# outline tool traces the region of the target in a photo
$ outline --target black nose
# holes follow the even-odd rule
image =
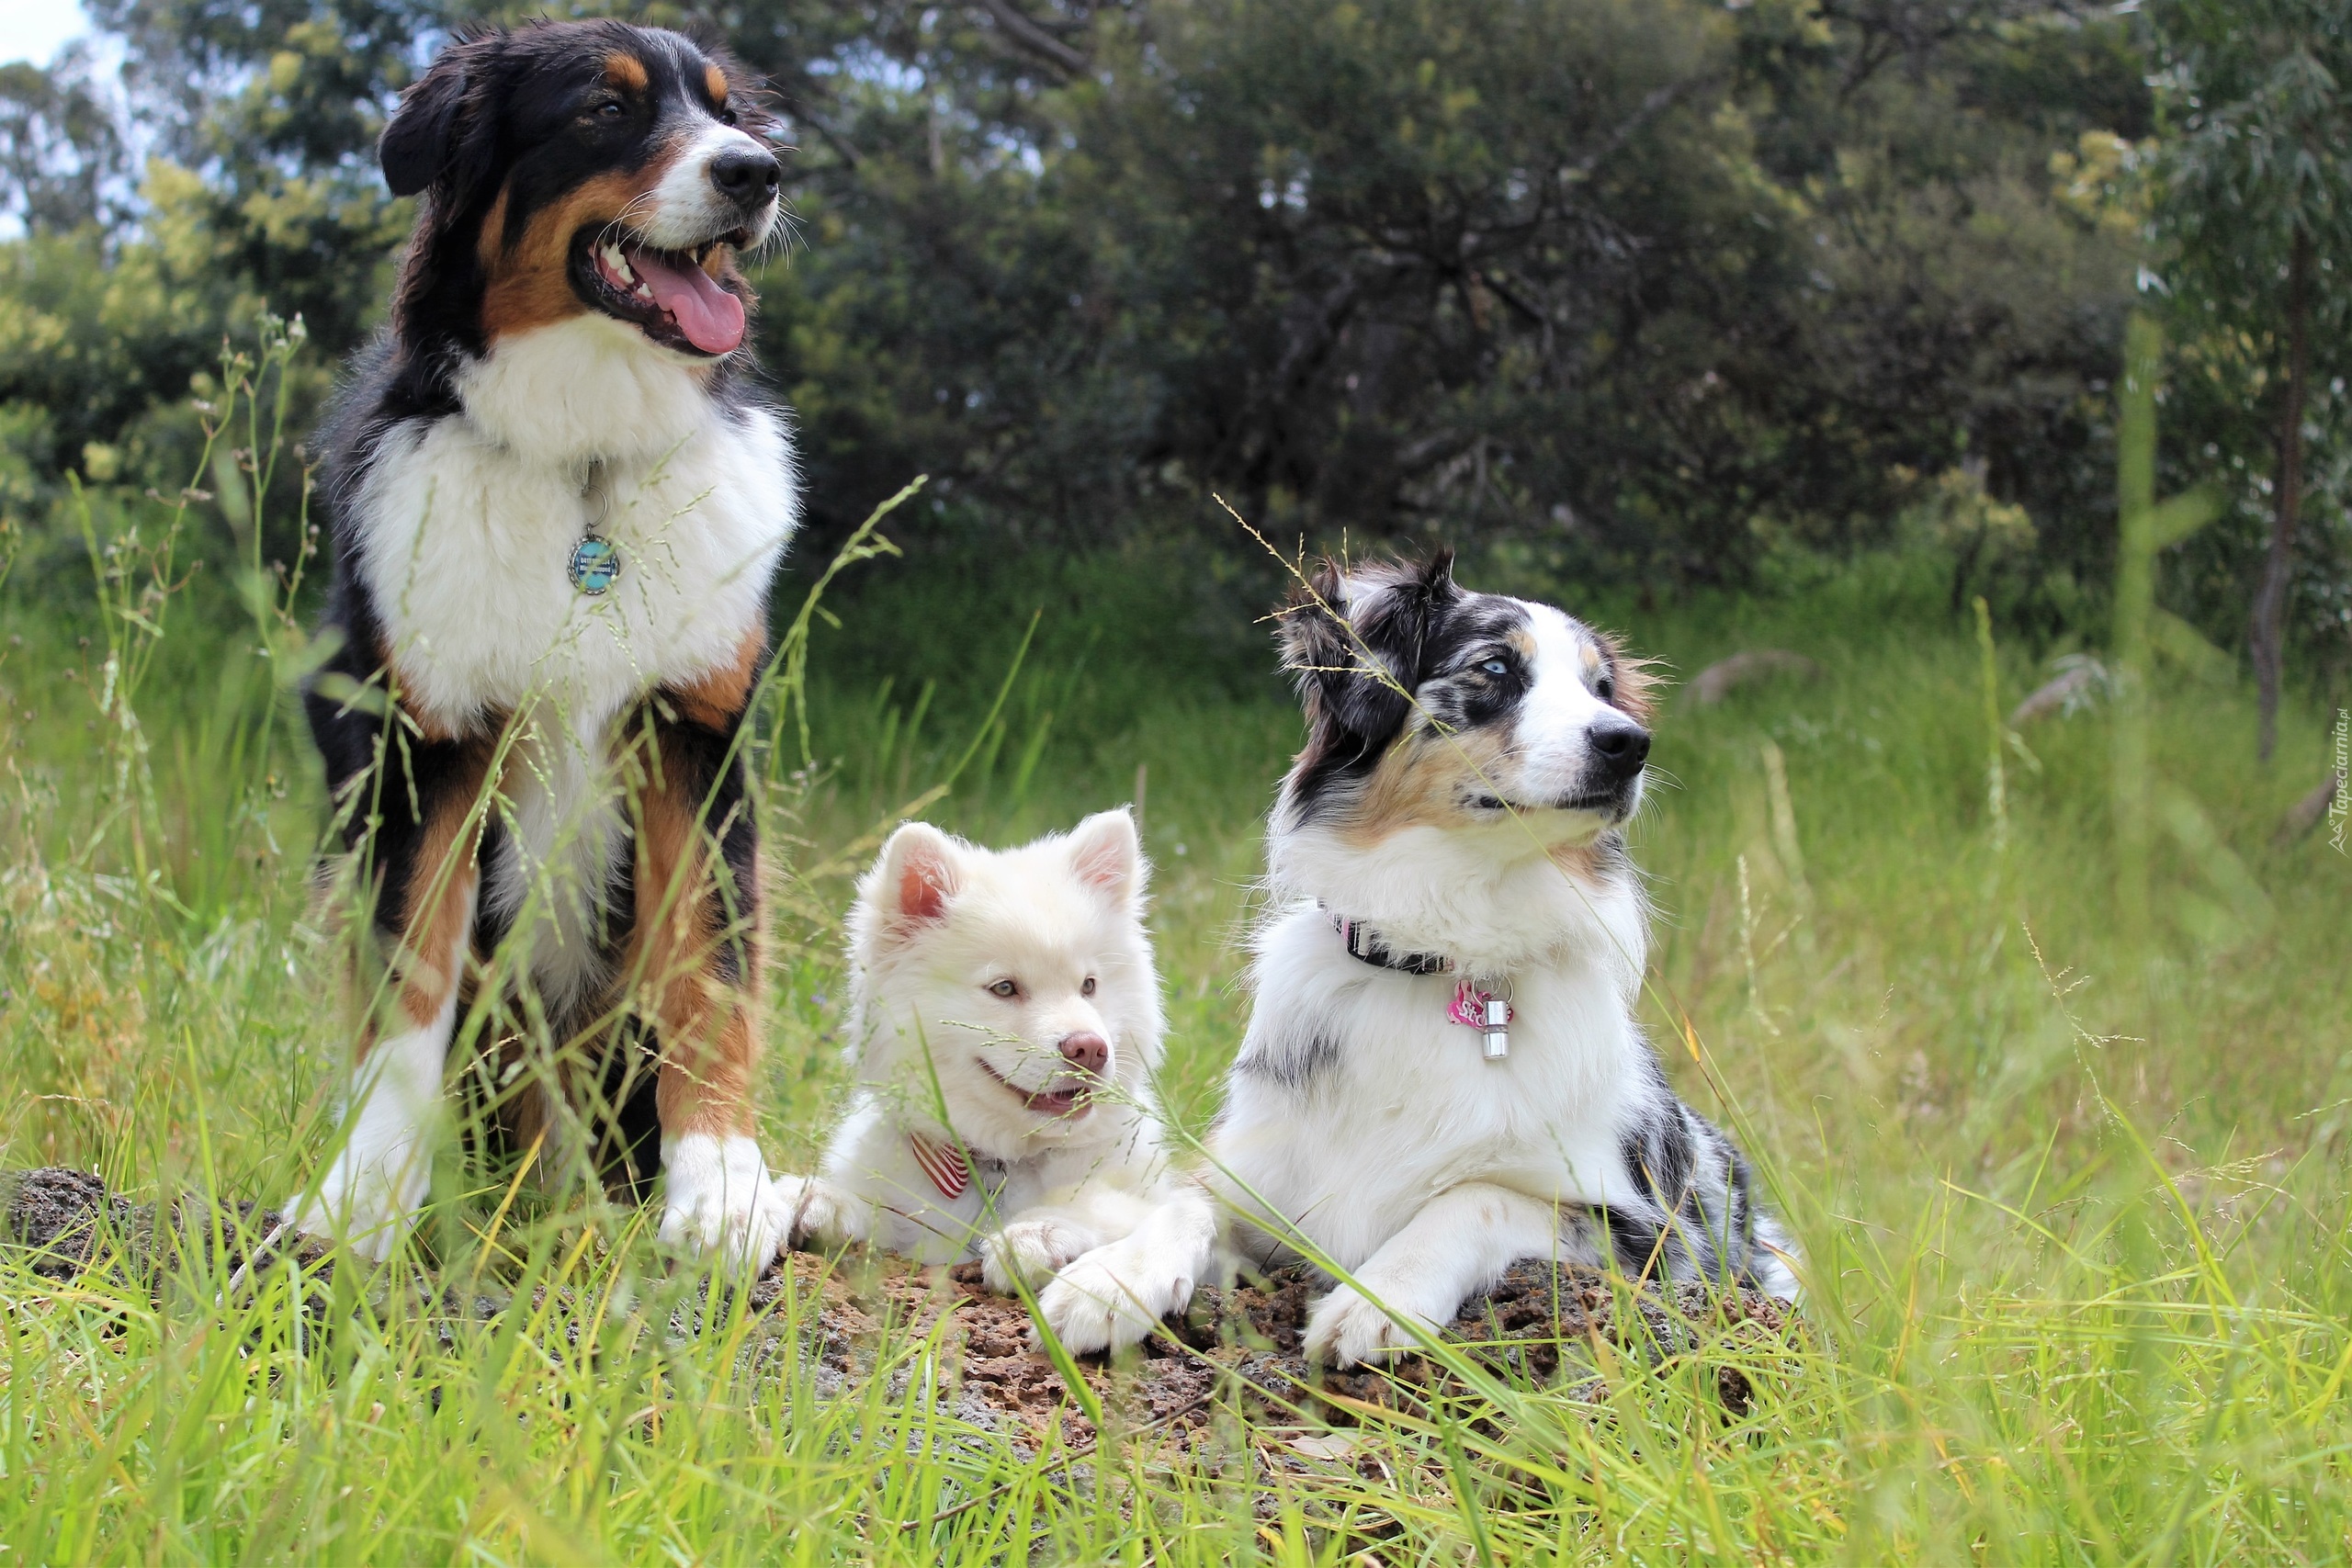
[[[1620,716],[1597,721],[1588,732],[1588,742],[1600,767],[1617,780],[1630,777],[1643,767],[1652,740],[1648,730]]]
[[[763,205],[775,194],[780,182],[780,164],[773,155],[760,151],[732,151],[713,158],[708,166],[709,178],[719,193],[741,209],[750,209]]]

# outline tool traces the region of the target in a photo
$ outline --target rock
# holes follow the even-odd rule
[[[94,1173],[54,1167],[28,1171],[0,1173],[0,1233],[17,1244],[39,1252],[30,1265],[38,1275],[55,1280],[73,1279],[88,1267],[102,1225],[120,1232],[132,1205],[110,1196],[103,1179]]]
[[[2060,673],[2021,700],[2007,717],[2007,728],[2018,730],[2052,713],[2074,711],[2087,706],[2106,693],[2111,684],[2110,674],[2098,660],[2086,655],[2075,655],[2060,660]]]
[[[1740,686],[1779,675],[1793,675],[1807,680],[1816,679],[1823,671],[1815,660],[1790,650],[1767,649],[1741,651],[1707,666],[1691,682],[1688,689],[1691,702],[1700,706],[1714,706]]]
[[[35,1253],[29,1266],[41,1277],[62,1280],[77,1278],[104,1259],[131,1278],[152,1278],[159,1257],[210,1259],[217,1247],[234,1271],[249,1274],[254,1268],[286,1256],[297,1258],[322,1282],[332,1271],[331,1248],[316,1239],[293,1233],[277,1215],[253,1203],[217,1201],[185,1193],[162,1211],[154,1204],[136,1204],[109,1190],[96,1173],[60,1168],[44,1168],[28,1171],[0,1173],[0,1236]]]
[[[2320,785],[2302,797],[2283,815],[2273,838],[2273,848],[2288,849],[2311,832],[2327,814],[2346,782],[2345,773],[2341,769],[2332,771]]]

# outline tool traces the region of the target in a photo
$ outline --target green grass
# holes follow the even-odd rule
[[[0,1254],[0,1539],[7,1560],[646,1561],[1325,1560],[1369,1547],[1390,1561],[1636,1560],[2172,1563],[2338,1561],[2352,1545],[2352,1269],[2344,1146],[2352,1100],[2352,864],[2320,836],[2272,848],[2278,813],[2320,777],[2328,711],[2293,707],[2278,764],[2255,767],[2251,695],[2237,685],[2160,682],[2153,736],[2161,791],[2144,947],[2116,917],[2106,712],[2047,720],[2002,750],[2002,810],[1992,809],[1983,650],[1901,562],[1877,562],[1798,598],[1600,612],[1684,675],[1739,647],[1794,648],[1825,670],[1661,721],[1655,799],[1634,834],[1658,907],[1647,1021],[1685,1095],[1737,1127],[1808,1253],[1807,1334],[1735,1417],[1696,1363],[1645,1369],[1594,1348],[1605,1403],[1504,1386],[1358,1433],[1362,1462],[1252,1476],[1248,1433],[1226,1420],[1206,1461],[1116,1440],[1083,1466],[1052,1444],[1034,1458],[892,1390],[892,1369],[925,1383],[930,1346],[892,1341],[872,1383],[831,1395],[741,1314],[673,1319],[695,1285],[653,1252],[640,1218],[538,1197],[447,1158],[427,1237],[441,1279],[495,1280],[519,1304],[486,1323],[454,1327],[351,1280],[325,1318],[303,1319],[282,1270],[232,1282],[183,1259],[157,1298],[96,1275],[60,1286]],[[275,1201],[311,1171],[330,1134],[337,1007],[305,879],[322,807],[270,668],[297,660],[284,622],[184,594],[159,645],[58,597],[17,584],[0,740],[0,1167],[73,1163],[149,1197],[185,1187]],[[1146,547],[1123,557],[978,569],[880,560],[856,568],[810,644],[811,767],[787,723],[762,759],[770,840],[786,863],[763,1137],[778,1164],[808,1163],[840,1097],[838,915],[878,829],[969,755],[933,819],[1001,843],[1142,795],[1170,1023],[1168,1104],[1198,1129],[1247,1014],[1239,976],[1264,806],[1298,730],[1254,616],[1276,584],[1254,563],[1219,577]],[[130,705],[99,709],[108,627],[155,660]],[[2001,649],[1994,696],[2004,712],[2042,672]],[[1560,592],[1533,570],[1493,565],[1474,586]],[[985,728],[1035,608],[1039,630]]]

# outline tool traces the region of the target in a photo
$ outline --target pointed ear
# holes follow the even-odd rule
[[[900,827],[886,843],[865,890],[876,908],[886,942],[903,942],[922,928],[944,920],[949,905],[964,885],[962,853],[955,840],[929,823],[910,822]]]
[[[1073,829],[1067,843],[1074,870],[1083,882],[1110,895],[1116,903],[1130,904],[1142,894],[1148,873],[1130,809],[1122,807],[1091,815]]]
[[[447,205],[460,205],[489,159],[490,141],[486,109],[492,86],[490,74],[502,37],[495,34],[462,36],[443,50],[422,78],[405,90],[379,142],[379,159],[392,196],[413,196],[441,184]]]

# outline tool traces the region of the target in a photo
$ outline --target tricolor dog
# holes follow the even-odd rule
[[[326,432],[324,481],[336,575],[325,626],[339,646],[305,696],[373,930],[339,1153],[290,1207],[297,1224],[381,1256],[419,1208],[447,1081],[483,1061],[507,1133],[525,1140],[582,1127],[581,1107],[598,1102],[605,1179],[630,1191],[666,1172],[663,1237],[754,1264],[771,1256],[786,1229],[752,1133],[760,978],[758,846],[738,739],[764,660],[768,585],[797,515],[794,460],[783,416],[752,389],[745,344],[750,292],[733,260],[775,232],[781,174],[740,67],[677,34],[605,21],[462,33],[403,96],[379,149],[390,188],[421,199],[386,333],[356,364]]]
[[[1046,1325],[1075,1352],[1130,1345],[1186,1303],[1216,1255],[1216,1213],[1204,1189],[1171,1168],[1151,1093],[1164,1025],[1153,958],[1142,917],[1147,867],[1128,813],[1113,810],[1023,848],[993,853],[916,822],[899,829],[863,883],[850,920],[852,984],[848,1049],[860,1088],[814,1179],[779,1178],[778,1190],[798,1216],[795,1230],[833,1241],[868,1241],[929,1263],[979,1257],[990,1288],[1010,1292],[1017,1277],[1035,1290]]]
[[[1730,1141],[1674,1095],[1633,1013],[1645,963],[1645,904],[1620,830],[1640,804],[1649,738],[1642,673],[1610,639],[1551,606],[1462,590],[1443,552],[1423,563],[1327,569],[1284,612],[1279,640],[1302,694],[1310,733],[1282,788],[1269,830],[1269,876],[1279,903],[1255,940],[1254,1008],[1209,1147],[1241,1250],[1269,1263],[1307,1243],[1364,1287],[1337,1287],[1312,1312],[1307,1348],[1317,1359],[1347,1365],[1416,1343],[1402,1322],[1438,1325],[1518,1257],[1615,1263],[1629,1276],[1747,1283],[1793,1296],[1789,1245],[1752,1201],[1748,1166]]]

